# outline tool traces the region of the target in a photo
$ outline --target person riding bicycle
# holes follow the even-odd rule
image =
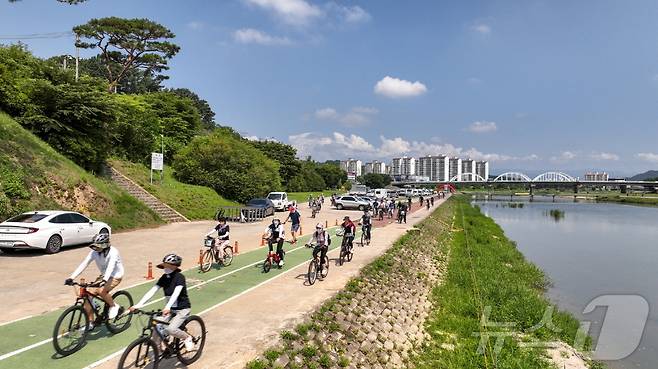
[[[366,238],[370,240],[371,238],[372,218],[368,210],[364,210],[363,216],[359,219],[359,223],[363,226],[363,231],[364,233]]]
[[[230,238],[230,228],[225,218],[221,216],[218,220],[218,224],[205,235],[206,238],[211,238],[211,235],[217,231],[218,237],[214,242],[214,250],[218,252],[221,259],[223,251],[222,251],[225,247],[230,245],[229,236]]]
[[[280,259],[279,265],[281,268],[284,264],[284,255],[283,248],[285,228],[278,218],[273,219],[271,224],[267,227],[263,238],[267,238],[268,242],[269,251],[272,252],[273,250],[273,244],[277,242],[277,250],[276,252]]]
[[[73,280],[81,274],[93,260],[102,274],[97,280],[98,287],[92,287],[87,289],[88,292],[101,298],[109,306],[108,319],[114,319],[119,314],[120,306],[114,302],[113,298],[109,292],[119,285],[124,274],[124,269],[119,252],[115,247],[111,246],[109,234],[102,233],[95,236],[90,247],[92,249],[87,256],[73,273],[65,281],[65,285],[73,285]],[[89,319],[90,325],[90,330],[94,325],[92,308],[86,299],[83,306]]]
[[[185,276],[181,272],[182,258],[176,254],[171,253],[164,256],[162,262],[156,268],[163,269],[164,273],[158,280],[154,286],[146,293],[138,303],[128,309],[132,312],[137,309],[141,309],[155,294],[161,288],[163,289],[167,302],[162,312],[163,317],[169,317],[168,323],[164,331],[169,335],[178,338],[183,341],[187,351],[192,351],[194,348],[193,338],[188,334],[179,328],[184,322],[189,315],[191,310],[191,305],[188,294]]]
[[[320,262],[321,270],[323,266],[330,242],[330,236],[328,232],[324,230],[324,226],[322,223],[318,223],[309,243],[309,245],[314,244],[315,246],[312,253],[314,260],[320,252]]]
[[[300,231],[301,227],[301,223],[300,222],[301,216],[299,212],[292,204],[289,208],[289,214],[285,221],[283,222],[284,224],[290,219],[292,223],[291,227],[291,231],[292,239],[289,243],[294,244],[297,242],[296,233]]]
[[[356,231],[356,227],[354,223],[351,221],[349,216],[345,216],[343,222],[341,226],[343,230],[343,244],[347,243],[351,250],[353,245],[353,241],[355,236]]]

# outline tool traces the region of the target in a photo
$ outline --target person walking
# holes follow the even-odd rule
[[[300,223],[301,216],[297,209],[291,205],[289,208],[289,212],[288,216],[284,222],[284,224],[289,220],[291,220],[291,231],[292,239],[289,243],[294,244],[297,242],[296,233],[300,231],[301,227],[301,221]]]

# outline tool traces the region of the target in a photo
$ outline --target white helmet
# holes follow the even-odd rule
[[[316,229],[321,230],[325,229],[324,228],[324,225],[322,223],[318,223],[316,226]]]

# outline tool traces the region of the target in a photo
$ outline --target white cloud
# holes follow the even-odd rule
[[[355,107],[345,113],[339,113],[336,109],[329,107],[325,108],[319,109],[314,112],[314,117],[318,119],[337,122],[347,126],[362,126],[370,123],[372,116],[378,113],[377,109],[369,107]]]
[[[592,159],[597,160],[613,161],[617,161],[620,159],[618,155],[611,153],[601,152],[597,152],[599,153],[592,153],[590,156]]]
[[[357,5],[349,6],[341,5],[335,2],[329,2],[325,6],[329,13],[334,13],[341,21],[345,23],[352,24],[363,23],[368,21],[372,18],[370,14],[365,10]]]
[[[490,28],[492,27],[487,24],[483,23],[475,23],[471,28],[472,31],[479,33],[483,35],[487,35],[491,33],[492,29]]]
[[[205,28],[205,24],[203,22],[197,21],[192,21],[188,23],[187,22],[187,27],[191,29],[196,31]]]
[[[270,46],[288,46],[294,44],[291,40],[285,37],[279,37],[273,36],[261,31],[255,29],[249,28],[245,28],[234,31],[233,38],[236,42],[246,44],[256,44]]]
[[[493,132],[497,130],[497,126],[495,122],[487,121],[476,121],[469,125],[468,130],[469,131],[475,133],[486,133]]]
[[[270,12],[284,23],[295,26],[304,26],[308,24],[314,19],[321,17],[323,14],[322,10],[318,7],[304,0],[243,0],[247,5],[255,6]]]
[[[338,132],[325,136],[315,133],[308,132],[289,136],[289,143],[296,148],[300,157],[304,157],[310,155],[320,160],[336,159],[348,157],[357,157],[363,160],[377,159],[389,161],[392,157],[404,155],[419,156],[429,154],[444,154],[452,156],[468,157],[478,160],[487,160],[496,162],[509,161],[528,161],[540,159],[534,154],[520,157],[494,153],[483,153],[474,148],[466,149],[447,143],[429,143],[422,141],[408,141],[401,137],[389,138],[381,135],[379,146],[374,145],[362,137],[353,134],[348,136]]]
[[[573,152],[569,151],[564,151],[559,154],[561,155],[551,157],[550,160],[555,161],[568,161],[573,159],[577,157],[577,154]]]
[[[427,92],[426,86],[422,83],[418,81],[412,82],[388,76],[385,76],[382,80],[378,81],[374,88],[374,93],[391,98],[399,98],[419,96]]]
[[[642,160],[654,163],[658,163],[658,154],[645,152],[646,153],[640,153],[636,154],[636,157]]]

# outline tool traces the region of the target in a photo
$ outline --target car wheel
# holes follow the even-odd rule
[[[62,244],[62,238],[58,235],[54,235],[49,238],[45,250],[45,252],[49,254],[53,254],[59,252],[61,248]]]
[[[341,204],[337,204],[336,207],[338,210],[342,210],[343,209],[343,205]]]

